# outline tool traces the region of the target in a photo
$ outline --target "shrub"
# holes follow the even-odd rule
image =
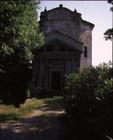
[[[82,69],[77,73],[72,73],[68,75],[66,79],[65,92],[64,98],[65,100],[65,109],[67,113],[68,119],[68,129],[71,129],[67,131],[72,134],[68,134],[71,135],[75,135],[75,131],[79,133],[81,133],[85,135],[88,133],[89,133],[90,128],[92,128],[96,131],[95,127],[101,127],[99,126],[103,127],[103,125],[102,126],[100,125],[105,123],[102,122],[105,121],[105,117],[108,112],[108,105],[109,107],[109,111],[113,110],[112,109],[112,105],[113,99],[111,96],[113,97],[112,92],[112,81],[113,83],[112,74],[112,69],[109,64],[105,64],[95,67],[90,67]],[[112,104],[109,104],[109,103],[110,98],[112,100],[110,103]],[[102,118],[103,119],[98,119],[99,117],[101,118],[101,116],[103,116]],[[75,138],[76,137],[72,138],[75,139]]]
[[[95,107],[97,104],[98,103],[103,103],[107,95],[112,89],[112,80],[111,73],[110,75],[111,70],[107,64],[103,64],[105,65],[100,65],[97,67],[91,67],[85,68],[80,70],[79,73],[72,73],[67,76],[66,84],[65,89],[65,95],[66,107],[66,111],[69,113],[74,107],[74,110],[78,108],[79,112],[81,110],[83,115],[83,113],[89,113],[91,114],[95,108]]]

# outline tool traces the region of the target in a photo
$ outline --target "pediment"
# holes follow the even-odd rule
[[[53,44],[58,43],[59,43],[67,46],[76,51],[81,51],[82,53],[83,49],[83,43],[79,41],[74,39],[75,38],[72,38],[64,33],[57,31],[52,33],[51,33],[47,35],[45,42],[45,45],[49,45],[55,43]]]
[[[44,18],[42,19],[46,18],[46,20],[51,21],[73,21],[77,18],[81,18],[81,14],[76,11],[77,10],[72,11],[65,7],[64,8],[62,4],[60,4],[59,7],[55,8],[54,8],[50,10],[45,9],[42,13],[41,11],[41,19]]]
[[[48,12],[48,17],[47,15],[48,20],[52,20],[57,21],[57,20],[64,21],[68,20],[69,21],[73,20],[73,12],[69,10],[66,8],[56,8]]]

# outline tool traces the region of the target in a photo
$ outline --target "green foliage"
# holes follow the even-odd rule
[[[54,96],[51,98],[46,98],[44,101],[44,103],[48,105],[49,108],[53,110],[58,109],[62,109],[64,107],[64,103],[63,98],[62,96]]]
[[[8,55],[12,54],[16,52],[20,55],[20,58],[27,59],[31,59],[31,49],[32,49],[38,45],[39,47],[43,44],[42,33],[40,33],[39,25],[37,21],[37,10],[36,12],[37,5],[35,0],[24,1],[22,0],[17,1],[13,0],[8,0],[10,1],[0,2],[0,8],[1,6],[0,13],[1,13],[0,16],[0,39],[1,37],[0,44],[0,53],[4,55]],[[42,40],[40,41],[40,39]]]
[[[106,0],[109,2],[107,3],[113,4],[113,0]]]
[[[9,1],[4,1],[0,2],[0,54],[0,86],[1,84],[0,90],[1,94],[0,97],[4,96],[4,99],[12,98],[15,101],[20,102],[21,98],[25,98],[25,93],[28,83],[31,78],[31,67],[30,60],[31,62],[33,57],[32,50],[36,47],[40,47],[44,44],[44,39],[43,35],[40,31],[40,29],[37,17],[37,9],[40,3],[35,0],[27,0],[29,1],[21,0],[7,0]]]
[[[105,64],[95,67],[90,67],[82,69],[77,73],[68,74],[65,89],[65,93],[64,97],[65,101],[65,109],[67,113],[66,135],[67,140],[81,139],[85,139],[89,140],[92,139],[96,140],[105,139],[105,135],[109,134],[112,132],[111,119],[113,115],[113,89],[112,85],[113,81],[112,76],[113,69],[111,68],[110,64]]]
[[[108,40],[112,40],[113,38],[113,28],[109,29],[104,33],[104,35],[105,39]]]
[[[113,40],[113,28],[109,28],[111,29],[107,29],[104,34],[104,38],[107,40]],[[108,3],[112,5],[112,7],[110,9],[111,12],[113,12],[113,0],[108,0]]]
[[[112,90],[112,84],[113,80],[111,76],[111,69],[109,65],[110,64],[104,64],[96,67],[92,67],[86,68],[80,70],[79,73],[74,73],[70,74],[67,78],[67,82],[65,87],[65,91],[66,107],[67,112],[71,112],[73,109],[75,112],[75,108],[80,111],[84,114],[88,114],[87,115],[95,112],[97,108],[96,107],[102,103],[105,99],[108,93],[108,92]],[[100,111],[102,111],[101,109]]]

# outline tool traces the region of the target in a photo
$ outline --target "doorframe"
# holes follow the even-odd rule
[[[54,71],[62,73],[61,74],[61,84],[63,84],[63,67],[61,66],[51,66],[49,72],[49,90],[52,91],[52,72]],[[56,90],[54,91],[58,91],[60,90]]]

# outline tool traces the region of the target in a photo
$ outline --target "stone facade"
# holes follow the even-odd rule
[[[42,13],[41,11],[40,22],[41,29],[44,33],[45,37],[45,44],[42,48],[38,49],[35,50],[35,57],[33,61],[33,80],[32,80],[34,92],[37,94],[41,90],[59,94],[63,92],[63,88],[65,79],[65,76],[70,73],[78,70],[78,68],[81,68],[86,66],[91,65],[92,61],[92,30],[94,26],[93,24],[86,21],[81,18],[81,14],[79,13],[75,10],[74,12],[64,7],[62,6],[64,5],[59,5],[59,7],[47,11],[46,8]]]

